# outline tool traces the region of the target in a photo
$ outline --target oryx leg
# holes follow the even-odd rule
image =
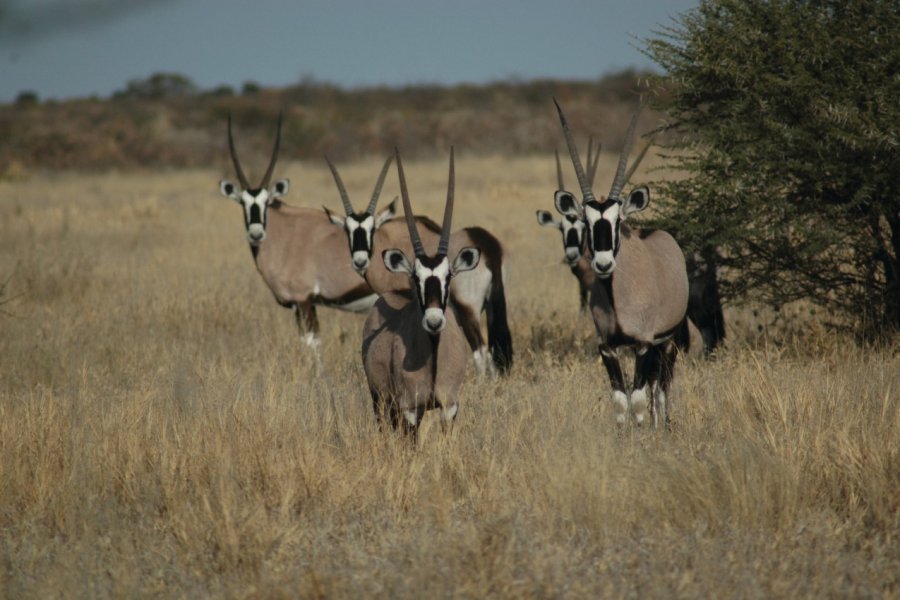
[[[579,283],[579,299],[580,303],[579,314],[587,314],[589,309],[589,298],[590,288]]]
[[[442,431],[446,434],[452,431],[453,425],[458,414],[458,402],[454,400],[455,401],[446,401],[440,402]]]
[[[648,407],[652,408],[647,394],[652,394],[653,385],[659,378],[659,367],[658,348],[650,344],[646,344],[638,347],[635,351],[635,372],[632,392],[630,398],[630,405],[635,421],[639,426],[644,421]]]
[[[625,423],[628,406],[628,397],[626,391],[624,375],[616,351],[602,342],[599,346],[599,351],[610,380],[612,388],[612,397],[615,417],[617,423],[621,424]]]
[[[377,427],[379,431],[383,431],[383,420],[385,416],[385,410],[386,408],[384,400],[378,392],[374,389],[370,388],[370,392],[372,400],[373,409],[375,416]]]
[[[304,302],[298,302],[294,304],[294,311],[297,324],[301,336],[308,347],[317,349],[320,343],[319,335],[319,324],[315,305],[308,301]]]
[[[481,326],[479,315],[473,311],[469,306],[458,304],[456,308],[457,312],[457,317],[462,328],[465,337],[469,345],[473,352],[473,357],[476,368],[476,373],[480,376],[487,374],[494,376],[494,366],[490,356],[490,353],[481,330]]]
[[[659,347],[658,351],[660,355],[660,365],[659,380],[656,394],[658,398],[659,411],[664,417],[664,422],[666,429],[669,429],[671,422],[670,413],[671,415],[672,397],[670,389],[673,378],[678,349],[674,343],[670,341]]]
[[[402,411],[402,415],[399,419],[400,425],[403,432],[410,437],[414,444],[417,442],[419,428],[425,413],[425,406],[417,406],[410,409],[406,409]]]

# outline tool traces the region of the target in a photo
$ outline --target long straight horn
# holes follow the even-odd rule
[[[583,169],[578,153],[577,148],[565,117],[559,104],[554,97],[553,100],[558,112],[563,131],[576,172],[579,184],[581,188],[584,203],[595,200],[590,184]]]
[[[450,154],[449,179],[448,184],[447,200],[445,206],[444,215],[440,240],[437,252],[438,255],[446,255],[448,250],[452,219],[454,201],[455,183],[454,149],[451,145]]]
[[[281,140],[282,120],[283,114],[279,113],[276,138],[273,151],[269,165],[260,185],[261,190],[262,189],[268,188],[274,169],[277,159]]]
[[[346,215],[349,216],[353,214],[353,208],[346,190],[341,178],[336,168],[327,155],[325,155],[325,159],[330,169],[341,197],[342,203],[344,207]]]
[[[406,222],[408,227],[410,239],[412,243],[415,256],[419,258],[426,256],[414,219],[410,202],[407,186],[400,156],[399,149],[395,147],[395,154],[397,163],[397,167]]]
[[[557,175],[558,185],[558,190],[565,190],[564,180],[563,177],[559,155],[558,150],[555,150],[556,164]]]
[[[230,153],[238,180],[243,190],[249,189],[249,184],[245,175],[240,165],[235,148],[232,131],[232,121],[230,111],[228,117],[228,138]]]
[[[629,182],[643,159],[654,141],[652,139],[647,142],[638,155],[632,164],[629,168],[625,175],[624,182],[626,185]]]
[[[593,162],[588,161],[588,178],[591,186],[593,186],[595,179],[601,153],[602,145],[598,142],[595,153],[593,157]]]
[[[390,165],[393,159],[393,156],[389,156],[385,162],[378,179],[369,204],[366,211],[367,215],[373,215],[383,186],[384,181]]]
[[[617,201],[626,182],[626,170],[628,158],[631,149],[634,132],[637,122],[638,115],[636,113],[632,118],[625,137],[624,145],[621,152],[616,173],[610,190],[609,198]]]

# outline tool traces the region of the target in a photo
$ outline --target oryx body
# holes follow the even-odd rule
[[[482,373],[495,367],[505,374],[512,364],[512,341],[507,321],[503,273],[504,250],[501,244],[491,233],[480,227],[467,227],[452,233],[449,238],[449,256],[455,256],[463,248],[474,247],[479,249],[481,258],[476,268],[461,273],[451,281],[450,292],[457,318],[472,351],[478,373]],[[346,233],[353,267],[378,294],[409,289],[410,282],[405,273],[392,272],[379,259],[371,260],[372,256],[379,257],[387,249],[400,249],[409,257],[413,249],[405,218],[393,218],[395,201],[376,215],[375,208],[385,174],[391,159],[387,159],[383,167],[368,207],[364,212],[355,212],[336,167],[328,161],[340,194],[346,215],[342,217],[324,208],[333,223],[343,228]],[[435,247],[442,232],[437,224],[425,217],[415,216],[421,241],[428,247]],[[487,312],[488,340],[486,345],[481,329],[480,316],[483,311]]]
[[[598,339],[598,347],[613,388],[613,401],[617,422],[624,423],[629,407],[637,423],[643,422],[649,399],[653,401],[654,425],[662,415],[669,422],[669,389],[673,377],[676,351],[672,337],[685,323],[688,300],[688,280],[683,251],[666,231],[632,229],[625,221],[629,215],[645,209],[649,203],[649,189],[641,186],[622,198],[622,188],[630,176],[626,169],[636,118],[632,120],[609,196],[597,198],[593,194],[591,183],[582,167],[573,138],[561,109],[557,103],[557,109],[582,192],[582,202],[578,202],[570,192],[563,190],[556,191],[555,204],[561,214],[580,217],[584,223],[591,268],[596,278],[590,292],[590,308]],[[617,352],[620,347],[631,347],[636,353],[635,377],[629,398]]]
[[[388,291],[379,298],[364,325],[362,352],[363,364],[376,415],[378,419],[386,410],[393,425],[413,434],[417,432],[425,411],[431,408],[441,408],[442,423],[449,425],[458,413],[458,392],[464,378],[468,355],[466,342],[453,308],[453,301],[449,292],[451,279],[457,274],[475,268],[479,260],[479,249],[471,247],[460,249],[452,263],[448,257],[450,228],[453,208],[454,176],[453,152],[451,148],[450,179],[443,223],[435,255],[426,254],[412,213],[400,156],[397,152],[397,163],[409,240],[415,257],[411,262],[406,253],[396,248],[385,250],[382,255],[383,262],[391,272],[405,274],[408,279],[407,291]]]
[[[280,199],[289,191],[289,182],[285,178],[268,187],[277,157],[281,131],[281,118],[270,164],[261,184],[255,187],[250,185],[241,168],[235,151],[229,116],[228,127],[229,146],[239,184],[226,180],[220,182],[220,192],[242,205],[247,236],[256,266],[278,303],[294,310],[298,326],[308,345],[317,347],[319,326],[315,306],[320,305],[356,312],[367,311],[378,297],[342,258],[346,247],[344,236],[332,226],[326,216],[316,209],[287,206]]]

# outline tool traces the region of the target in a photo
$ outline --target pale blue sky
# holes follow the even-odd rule
[[[501,79],[566,78],[591,79],[629,67],[654,68],[653,63],[639,52],[641,41],[679,14],[696,6],[699,0],[455,0],[440,2],[405,0],[345,0],[319,1],[253,0],[0,0],[0,102],[9,102],[22,90],[35,90],[42,99],[109,95],[130,80],[162,71],[186,74],[204,90],[225,83],[238,89],[246,80],[276,86],[292,84],[307,76],[345,86],[384,84],[483,82]]]

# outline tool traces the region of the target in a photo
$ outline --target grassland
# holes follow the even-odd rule
[[[445,438],[433,415],[426,419],[418,449],[375,429],[359,359],[361,317],[321,309],[323,343],[320,362],[300,343],[290,312],[278,307],[253,267],[238,207],[217,194],[218,171],[206,170],[140,175],[48,174],[0,185],[0,281],[10,275],[0,318],[0,596],[13,598],[82,597],[655,597],[897,597],[900,592],[900,359],[896,348],[860,349],[823,330],[812,316],[797,313],[776,327],[747,311],[729,311],[730,342],[713,363],[688,355],[677,367],[673,432],[614,427],[603,369],[592,350],[590,322],[578,316],[575,283],[562,265],[558,234],[537,226],[533,211],[551,206],[554,166],[548,158],[469,157],[462,151],[457,162],[457,225],[480,223],[506,242],[509,252],[508,303],[517,354],[509,379],[480,381],[469,373],[456,430]],[[320,163],[282,163],[279,173],[292,179],[291,204],[340,206],[329,175]],[[446,163],[440,160],[407,164],[412,199],[419,211],[438,217],[446,182]],[[367,195],[381,162],[375,156],[340,168],[353,198]],[[397,191],[392,174],[383,197]],[[615,158],[604,157],[603,174]]]

